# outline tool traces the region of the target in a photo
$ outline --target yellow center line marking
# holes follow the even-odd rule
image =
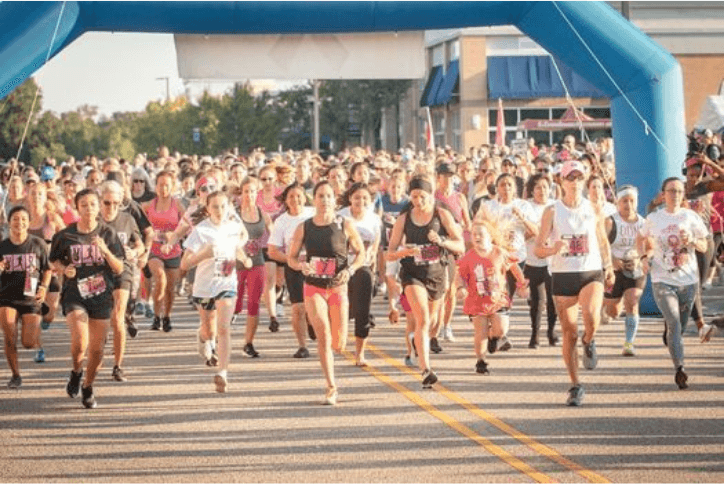
[[[437,408],[415,392],[407,388],[376,368],[368,364],[364,369],[370,373],[381,382],[389,386],[431,415],[466,437],[472,440],[489,452],[517,470],[525,474],[535,481],[543,483],[557,483],[555,479],[539,471],[499,446],[493,443],[453,417]],[[386,355],[370,345],[368,346],[373,352],[386,359]],[[344,350],[343,355],[350,361],[354,361],[354,355]],[[419,380],[419,375],[409,372],[415,375]]]
[[[539,454],[575,472],[590,482],[595,483],[610,483],[609,479],[568,459],[552,448],[535,440],[489,413],[481,409],[466,399],[438,383],[434,386],[438,392],[450,400],[460,405],[467,410],[530,448]],[[420,380],[420,375],[375,346],[368,343],[367,348],[389,364],[406,373]]]

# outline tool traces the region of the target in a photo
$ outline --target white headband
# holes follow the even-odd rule
[[[638,190],[637,188],[633,186],[628,185],[623,187],[617,191],[617,198],[622,198],[626,196],[630,196],[636,199],[638,198]]]

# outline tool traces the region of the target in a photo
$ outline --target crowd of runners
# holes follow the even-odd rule
[[[644,215],[637,213],[638,191],[634,185],[616,186],[612,140],[581,145],[570,135],[558,147],[531,145],[523,152],[486,144],[458,154],[448,147],[418,152],[411,144],[395,153],[355,148],[324,157],[309,151],[267,154],[258,148],[243,156],[227,153],[217,157],[173,155],[163,146],[154,158],[46,161],[37,170],[11,161],[1,169],[3,239],[0,245],[0,318],[11,377],[7,387],[17,389],[23,384],[18,361],[18,331],[23,346],[35,351],[35,363],[45,361],[41,330],[63,317],[70,331],[72,367],[66,387],[69,397],[81,396],[85,408],[96,407],[94,387],[110,334],[113,348],[112,380],[126,382],[123,360],[128,337],[135,338],[140,330],[171,332],[174,328],[173,303],[178,293],[184,295],[200,314],[196,339],[203,364],[213,367],[215,391],[228,391],[232,324],[245,322],[243,354],[259,358],[254,342],[260,323],[260,307],[265,307],[271,333],[288,322],[298,346],[289,350],[289,358],[309,358],[308,342],[315,340],[326,385],[325,404],[338,402],[333,357],[347,347],[349,320],[353,319],[355,365],[366,366],[365,349],[377,323],[370,310],[374,295],[386,295],[389,323],[406,322],[400,337],[405,365],[419,368],[425,389],[439,381],[430,355],[442,352],[441,341],[456,341],[452,320],[458,310],[468,316],[474,331],[474,372],[488,374],[493,354],[513,348],[507,337],[510,306],[516,297],[528,302],[530,315],[530,348],[560,345],[571,383],[566,404],[580,405],[585,394],[578,373],[579,345],[583,366],[591,371],[597,366],[596,330],[614,318],[623,318],[622,355],[634,357],[640,300],[648,277],[663,320],[663,341],[671,355],[675,384],[687,388],[682,334],[691,316],[702,343],[709,340],[722,320],[704,321],[700,294],[716,281],[724,255],[724,157],[709,149],[693,150],[685,162],[685,176],[667,179]],[[718,146],[719,140],[707,131],[697,146]]]

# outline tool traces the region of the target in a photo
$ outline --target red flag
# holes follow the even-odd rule
[[[505,146],[505,129],[504,114],[503,109],[502,98],[499,98],[498,103],[497,124],[495,144],[497,146]]]
[[[426,112],[427,118],[425,126],[426,146],[426,151],[435,151],[435,146],[431,116],[430,109],[426,105]]]

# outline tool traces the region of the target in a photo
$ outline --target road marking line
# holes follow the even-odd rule
[[[450,415],[438,409],[431,403],[410,389],[395,381],[389,376],[368,363],[364,369],[380,381],[390,387],[427,412],[464,436],[472,440],[484,448],[491,454],[499,458],[508,465],[525,474],[535,481],[543,483],[557,483],[557,480],[537,470],[520,459],[476,432]],[[354,355],[344,350],[343,355],[350,361],[354,361]],[[371,350],[380,356],[380,351],[368,345]],[[419,378],[419,375],[412,373]]]
[[[590,482],[595,483],[611,483],[609,479],[568,459],[552,448],[535,440],[529,436],[523,433],[491,414],[481,409],[466,399],[438,383],[434,386],[438,392],[450,400],[460,405],[467,410],[530,448],[539,454],[575,472]],[[368,343],[367,348],[389,364],[417,379],[421,379],[419,374],[373,345]]]

